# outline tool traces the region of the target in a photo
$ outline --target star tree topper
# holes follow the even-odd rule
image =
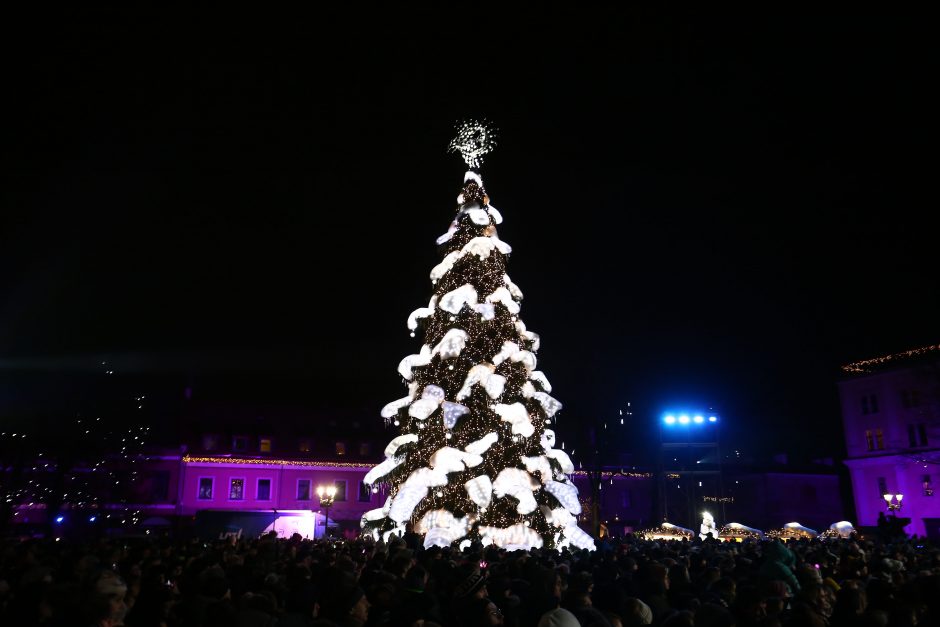
[[[449,144],[448,152],[459,152],[469,168],[479,168],[482,164],[483,157],[494,149],[497,143],[497,129],[487,120],[474,120],[470,119],[458,124],[456,128],[457,134]]]

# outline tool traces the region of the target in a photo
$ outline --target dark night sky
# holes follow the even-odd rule
[[[218,396],[243,394],[246,377],[261,400],[295,399],[318,411],[351,406],[377,418],[380,406],[404,393],[395,366],[419,345],[405,330],[406,316],[430,297],[429,269],[439,261],[433,240],[450,222],[464,171],[458,157],[444,153],[456,118],[484,114],[501,128],[501,144],[482,170],[492,200],[506,218],[499,235],[514,247],[509,273],[525,292],[522,317],[543,338],[539,361],[565,406],[563,430],[633,403],[638,429],[678,402],[715,406],[741,445],[757,450],[794,447],[813,428],[812,450],[839,454],[841,434],[836,385],[841,363],[937,342],[936,233],[923,224],[934,198],[936,102],[932,100],[933,34],[917,15],[714,15],[705,12],[668,17],[633,12],[579,13],[546,10],[522,20],[504,16],[370,14],[342,15],[117,14],[103,11],[24,17],[7,41],[0,266],[0,400],[5,408],[57,395],[48,373],[95,367],[101,354],[131,373],[177,372],[212,379]]]

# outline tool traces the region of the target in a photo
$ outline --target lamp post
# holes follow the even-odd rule
[[[333,504],[336,493],[336,485],[318,485],[316,491],[319,500],[320,506],[325,508],[325,520],[324,537],[329,538],[329,507]]]
[[[902,505],[903,494],[884,494],[883,497],[886,503],[888,511],[895,511],[901,509]]]

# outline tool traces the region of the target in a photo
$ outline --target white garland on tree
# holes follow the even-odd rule
[[[518,402],[511,404],[503,404],[501,403],[491,406],[492,410],[499,415],[502,421],[509,422],[512,426],[511,430],[513,434],[528,438],[534,433],[535,429],[525,406]]]
[[[529,473],[524,470],[516,468],[504,468],[497,476],[493,483],[493,492],[497,497],[510,496],[518,500],[517,512],[524,515],[533,512],[537,507],[537,503],[534,498],[533,491],[538,489],[539,485]]]

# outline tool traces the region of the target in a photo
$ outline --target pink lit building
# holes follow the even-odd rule
[[[905,530],[909,533],[940,540],[940,494],[935,494],[940,476],[940,346],[931,346],[906,352],[857,362],[843,367],[846,377],[839,383],[841,404],[848,458],[845,462],[850,471],[858,525],[875,527],[880,511],[911,519]]]

